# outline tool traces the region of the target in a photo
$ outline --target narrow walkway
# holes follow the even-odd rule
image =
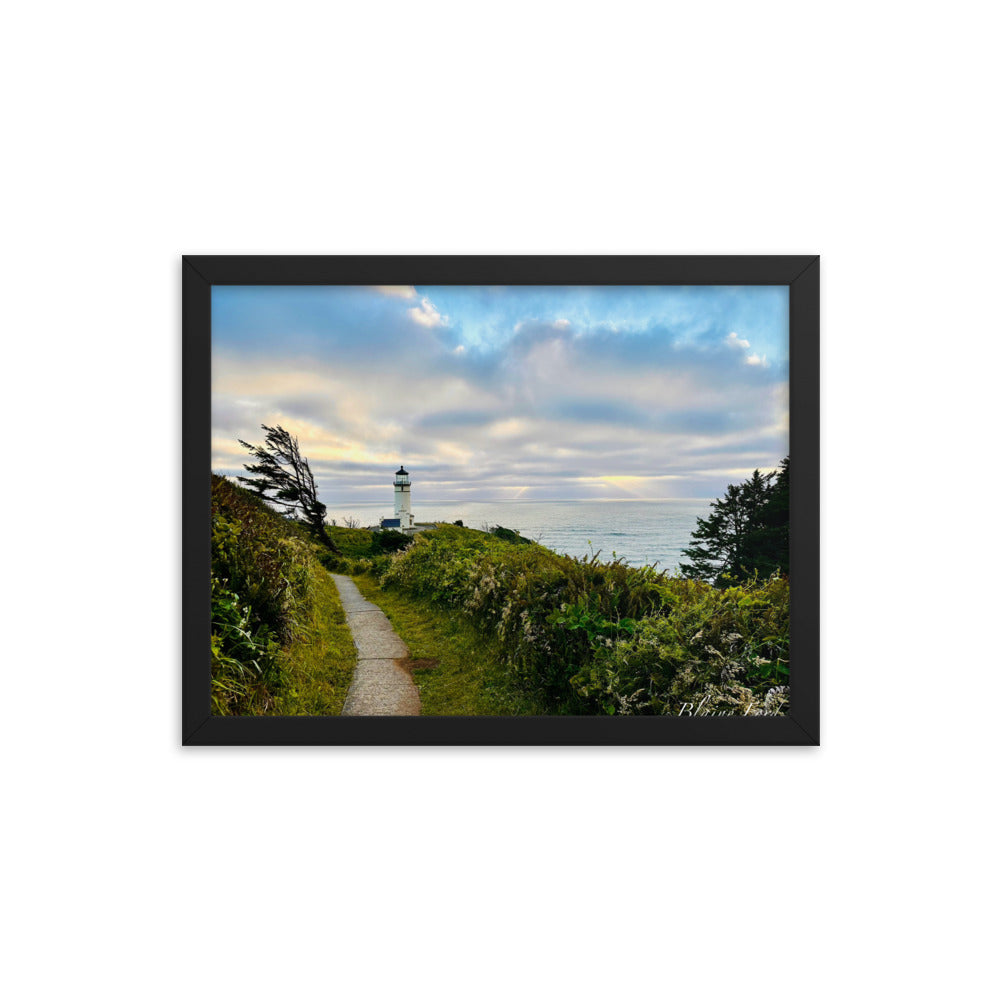
[[[355,645],[358,650],[358,661],[341,715],[365,716],[420,715],[420,698],[409,671],[401,664],[409,658],[409,651],[379,607],[363,597],[354,582],[347,576],[331,574],[338,589]]]

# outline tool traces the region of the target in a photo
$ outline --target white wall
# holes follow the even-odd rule
[[[996,796],[992,767],[996,543],[983,512],[997,503],[983,478],[996,453],[991,399],[997,356],[994,60],[982,5],[842,4],[504,4],[269,5],[183,1],[164,8],[120,3],[23,5],[7,17],[4,294],[8,610],[4,662],[6,976],[20,997],[787,997],[983,997],[992,978],[986,956],[996,870],[985,809]],[[823,254],[824,745],[821,749],[183,750],[179,747],[179,255],[183,252],[818,252]]]

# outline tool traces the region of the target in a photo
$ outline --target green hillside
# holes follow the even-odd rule
[[[607,562],[558,555],[538,544],[524,545],[471,529],[445,525],[419,535],[406,551],[355,565],[355,571],[368,567],[386,595],[402,595],[439,613],[445,610],[472,625],[494,650],[506,684],[548,714],[770,714],[788,709],[788,580],[781,576],[724,588],[701,581],[668,577],[648,567],[630,568],[621,561]],[[435,685],[433,671],[425,683]],[[368,587],[372,600],[380,597]]]
[[[316,544],[305,529],[277,514],[253,494],[214,474],[212,478],[212,636],[211,643],[212,705],[214,714],[339,715],[351,679],[356,655],[336,587],[322,563],[329,560],[329,554]]]

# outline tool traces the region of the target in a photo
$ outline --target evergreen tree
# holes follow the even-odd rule
[[[788,529],[789,459],[785,458],[779,471],[762,474],[757,470],[744,483],[728,486],[725,497],[712,502],[712,511],[708,518],[698,518],[698,526],[692,534],[693,545],[683,551],[689,562],[680,564],[681,573],[686,577],[709,580],[716,586],[723,586],[757,576],[766,578],[775,572],[788,573]]]
[[[751,561],[755,566],[759,576],[770,576],[776,571],[785,575],[789,573],[789,460],[786,456],[772,482],[762,514],[760,527],[752,534],[754,548],[751,554]]]
[[[300,453],[297,439],[280,426],[271,427],[261,425],[266,434],[264,446],[254,446],[242,440],[238,442],[250,451],[257,464],[247,464],[243,467],[256,478],[238,476],[238,480],[284,513],[300,517],[321,543],[338,555],[340,551],[333,543],[325,529],[326,506],[319,501],[315,482],[308,462]]]

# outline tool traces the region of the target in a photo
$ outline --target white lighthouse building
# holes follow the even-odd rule
[[[403,529],[412,527],[414,523],[410,502],[410,481],[408,471],[401,465],[394,478],[394,519],[398,522],[398,526]]]

